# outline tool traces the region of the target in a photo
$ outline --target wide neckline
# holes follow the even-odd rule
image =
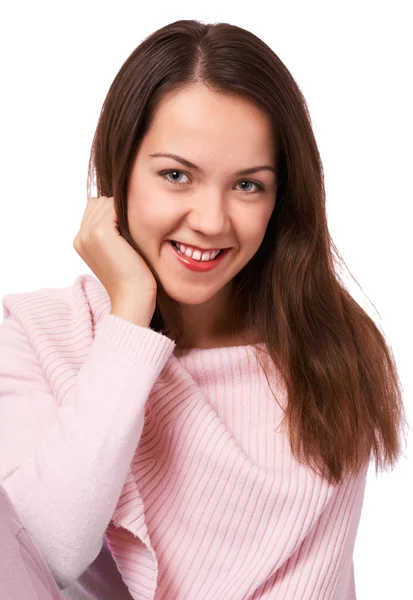
[[[205,348],[195,347],[187,349],[180,349],[175,347],[174,352],[177,355],[184,356],[191,355],[191,356],[200,354],[215,353],[226,353],[236,351],[245,351],[246,349],[250,349],[254,350],[256,346],[263,349],[267,348],[265,342],[261,342],[256,344],[237,345],[229,346],[218,346],[209,348]]]

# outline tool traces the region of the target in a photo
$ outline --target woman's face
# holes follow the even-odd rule
[[[182,305],[201,305],[216,296],[224,298],[232,279],[252,258],[260,246],[275,204],[277,182],[275,172],[275,148],[269,116],[247,100],[210,91],[203,83],[196,83],[163,99],[158,107],[150,128],[142,140],[135,158],[128,186],[128,221],[131,234],[139,249],[158,276],[167,294]],[[171,245],[170,239],[203,249],[230,249],[213,269],[199,272],[187,268],[177,257]],[[172,153],[196,165],[189,168],[177,159],[153,155]],[[261,169],[243,176],[239,171],[267,165],[274,169]]]

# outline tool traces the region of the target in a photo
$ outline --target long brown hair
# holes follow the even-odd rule
[[[165,95],[196,82],[202,82],[214,91],[246,97],[270,115],[277,144],[278,183],[275,206],[262,243],[256,254],[233,280],[233,331],[254,330],[265,344],[270,358],[284,380],[288,399],[284,419],[288,423],[291,449],[295,458],[332,483],[339,483],[345,475],[355,475],[375,456],[376,470],[394,467],[402,452],[401,441],[407,425],[399,379],[391,348],[380,329],[346,290],[335,265],[347,267],[330,237],[327,225],[323,168],[306,101],[291,74],[271,48],[249,31],[227,23],[207,24],[193,20],[178,20],[152,33],[129,56],[114,79],[104,102],[93,141],[88,170],[88,197],[94,174],[98,196],[114,196],[119,232],[137,250],[137,246],[130,234],[127,217],[127,185],[130,172],[139,144],[149,127],[158,103]],[[150,325],[156,331],[173,332],[173,340],[181,339],[183,324],[178,305],[167,295],[158,278],[158,297],[155,312]]]

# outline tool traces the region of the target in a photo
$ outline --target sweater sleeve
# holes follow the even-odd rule
[[[8,494],[26,528],[41,552],[60,589],[67,587],[80,576],[95,559],[101,550],[104,534],[115,509],[143,428],[145,403],[155,382],[174,348],[174,341],[150,329],[136,325],[117,316],[108,314],[103,319],[90,347],[90,351],[75,378],[75,382],[62,406],[56,403],[38,357],[22,325],[11,315],[7,315],[0,326],[0,482]]]

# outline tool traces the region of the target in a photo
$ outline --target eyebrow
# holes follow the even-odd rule
[[[162,157],[171,158],[181,163],[188,168],[190,168],[202,173],[202,169],[188,160],[178,155],[171,153],[155,153],[148,155],[151,157]],[[273,166],[269,165],[263,165],[241,170],[236,173],[236,175],[247,175],[258,172],[263,170],[267,170],[271,171],[276,175],[276,170]]]

